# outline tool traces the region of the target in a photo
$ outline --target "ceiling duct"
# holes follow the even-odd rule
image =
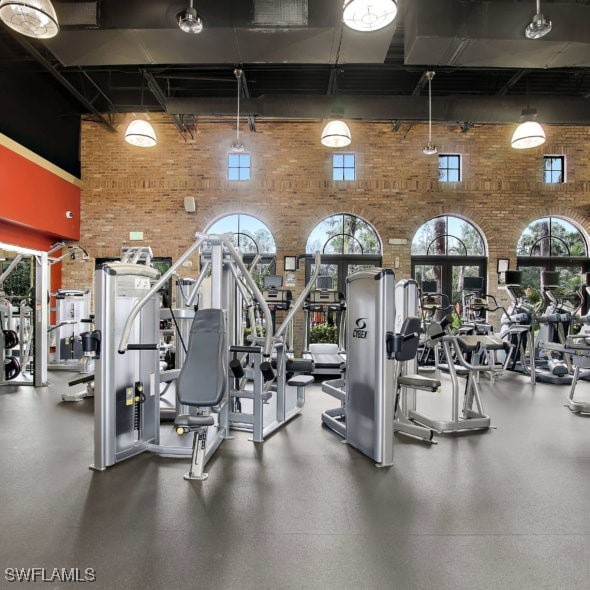
[[[61,27],[99,27],[98,8],[98,1],[80,2],[59,2],[55,1],[54,5]]]
[[[308,26],[308,4],[307,0],[254,0],[254,26],[275,27]]]
[[[555,25],[550,35],[532,43],[522,33],[531,20],[531,3],[501,0],[474,2],[467,2],[463,0],[414,0],[408,3],[404,23],[405,36],[404,45],[404,64],[409,65],[423,65],[463,67],[531,68],[590,67],[590,5],[574,1],[551,3],[551,17]]]

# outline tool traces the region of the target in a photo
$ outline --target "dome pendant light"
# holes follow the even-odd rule
[[[543,128],[536,120],[536,110],[527,108],[522,111],[521,122],[514,132],[511,142],[512,148],[519,149],[526,149],[536,147],[543,144],[546,138]]]
[[[134,119],[129,125],[125,133],[125,140],[130,144],[139,147],[154,147],[157,143],[157,139],[156,134],[151,124],[147,121],[143,119]]]
[[[345,25],[354,30],[365,32],[369,32],[376,31],[385,27],[391,23],[396,17],[398,9],[396,0],[344,0],[343,21]]]
[[[321,135],[321,141],[322,145],[332,148],[341,148],[350,145],[351,141],[351,133],[347,124],[341,120],[332,120],[327,123],[324,128]]]
[[[236,129],[236,141],[232,145],[232,151],[239,153],[245,151],[245,146],[240,141],[239,123],[240,117],[240,105],[241,83],[241,79],[243,72],[241,69],[235,69],[234,74],[237,79],[237,106]]]
[[[433,155],[437,153],[437,147],[432,144],[432,111],[431,88],[431,81],[435,74],[435,71],[427,71],[426,75],[428,82],[428,99],[429,109],[428,132],[428,144],[423,149],[423,154],[428,155]]]
[[[178,26],[184,33],[197,34],[203,30],[203,25],[202,20],[198,17],[196,9],[193,6],[193,0],[190,0],[189,7],[178,16]]]
[[[55,10],[50,0],[26,0],[22,1],[0,0],[0,18],[7,26],[21,34],[31,37],[41,39],[47,39],[56,36],[59,31],[59,26]]]
[[[544,17],[540,10],[540,0],[536,0],[536,13],[533,17],[532,21],[528,24],[525,30],[525,36],[529,39],[538,39],[548,34],[552,28],[552,22]]]

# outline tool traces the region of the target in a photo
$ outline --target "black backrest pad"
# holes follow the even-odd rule
[[[411,337],[404,340],[401,351],[396,352],[395,357],[397,361],[407,361],[412,359],[416,356],[419,343],[419,336],[421,327],[421,323],[419,318],[412,316],[408,316],[404,321],[401,327],[400,333],[405,337],[411,335]]]
[[[177,386],[177,395],[181,403],[193,406],[212,406],[218,404],[224,396],[226,371],[225,366],[226,349],[225,344],[225,318],[222,310],[216,309],[206,309],[196,311],[191,328],[186,359],[179,375]]]

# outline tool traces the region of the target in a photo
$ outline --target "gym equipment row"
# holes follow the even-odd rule
[[[421,322],[418,316],[419,310],[418,286],[414,280],[405,280],[395,284],[395,273],[388,268],[357,272],[347,278],[347,358],[345,374],[342,378],[324,382],[321,389],[340,401],[340,406],[323,412],[322,422],[344,438],[346,442],[374,460],[379,467],[393,464],[393,432],[399,432],[432,444],[434,432],[442,433],[487,430],[490,426],[490,418],[485,413],[480,394],[478,374],[490,369],[488,364],[474,364],[466,357],[478,352],[485,335],[456,336],[451,333],[448,318],[431,323],[427,337],[430,346],[440,348],[440,357],[446,361],[452,387],[450,420],[429,417],[416,410],[418,391],[437,392],[441,386],[440,380],[417,374],[417,353],[420,340]],[[460,377],[465,378],[465,387],[461,395]]]
[[[253,442],[260,442],[300,412],[304,402],[304,387],[313,381],[313,376],[303,374],[310,366],[309,362],[288,359],[285,350],[285,333],[316,279],[316,273],[277,329],[273,331],[273,319],[269,306],[228,235],[197,235],[195,241],[162,276],[153,268],[136,260],[107,263],[96,271],[96,323],[95,338],[98,342],[95,365],[95,448],[93,469],[103,470],[123,460],[147,451],[166,456],[191,456],[191,467],[185,479],[205,479],[204,466],[233,428],[251,431]],[[208,308],[194,310],[184,361],[176,377],[169,375],[164,380],[175,382],[179,405],[175,420],[175,431],[160,425],[160,399],[159,290],[184,262],[196,252],[200,252],[201,271],[186,297],[187,308],[201,300],[207,301]],[[243,308],[252,322],[254,301],[262,314],[264,335],[245,342],[243,338]],[[185,443],[182,434],[194,432],[192,448]],[[318,253],[315,267],[319,268],[320,257]]]

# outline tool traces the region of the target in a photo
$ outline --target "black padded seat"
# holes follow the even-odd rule
[[[213,416],[205,415],[188,415],[184,414],[178,416],[175,420],[175,426],[181,428],[185,428],[189,430],[193,430],[195,429],[214,425],[214,420]]]

